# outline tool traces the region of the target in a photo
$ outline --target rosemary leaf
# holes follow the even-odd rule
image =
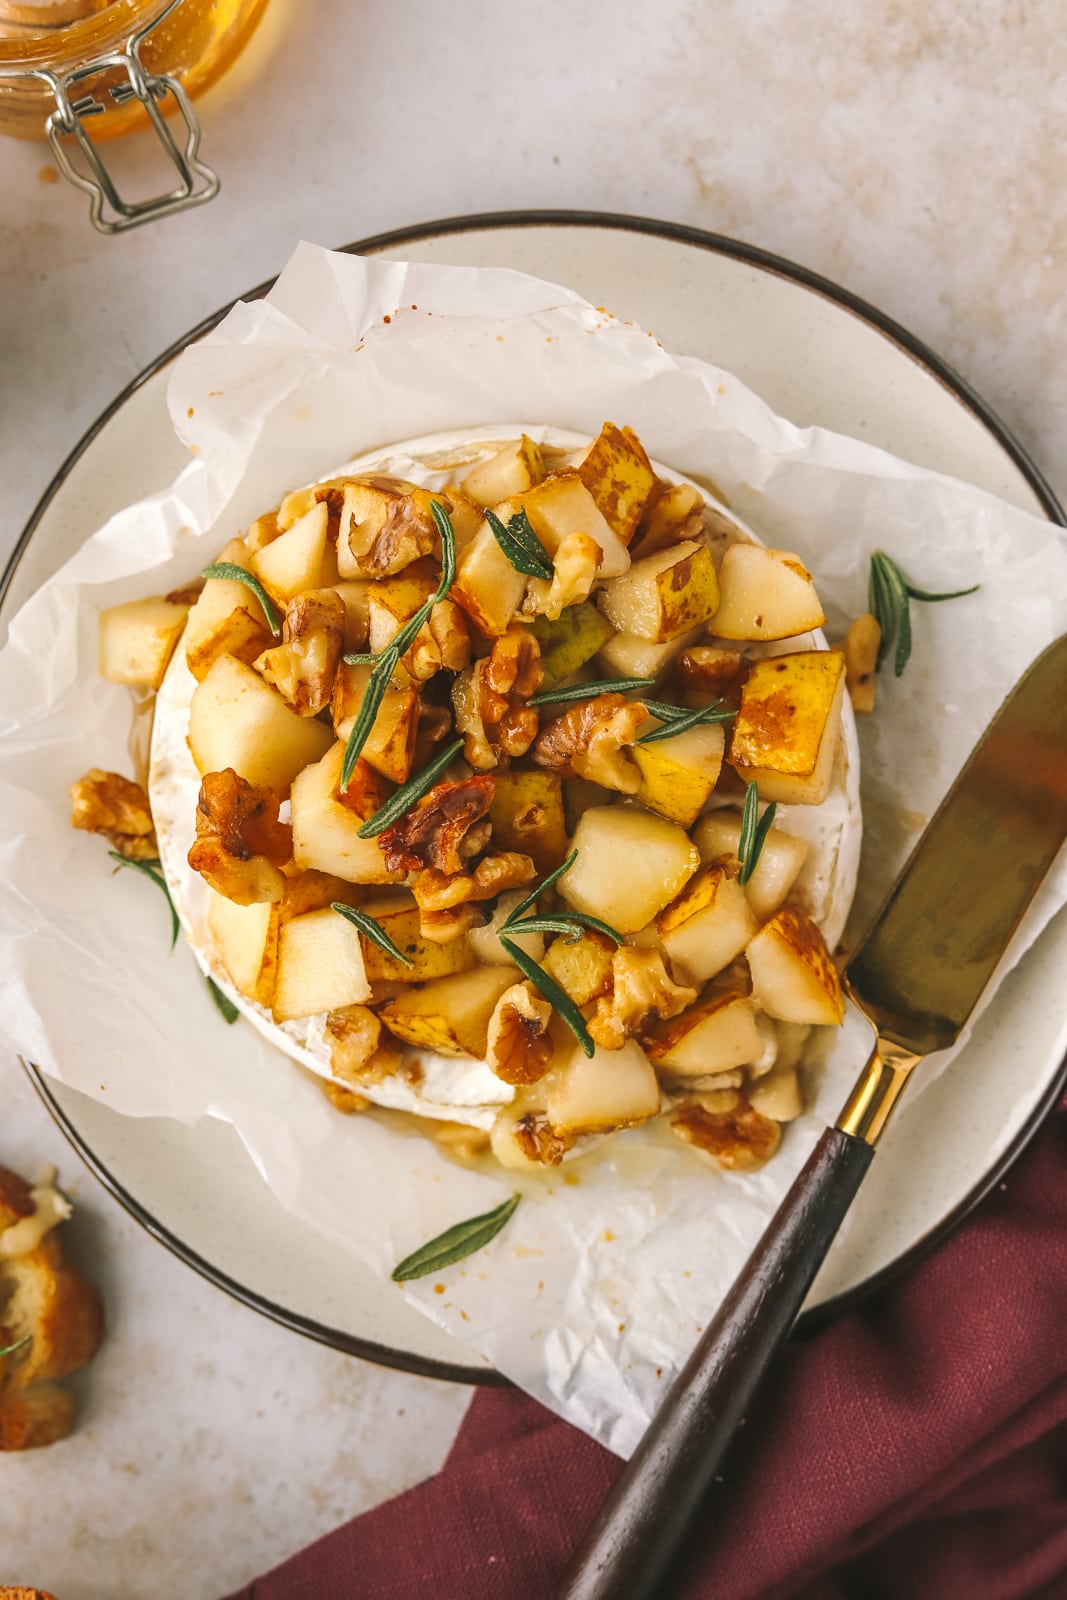
[[[751,781],[746,787],[738,852],[740,867],[738,882],[742,887],[749,882],[758,863],[762,849],[776,812],[776,802],[771,802],[760,819],[758,813],[758,785]]]
[[[380,658],[378,652],[349,653],[341,657],[346,664],[355,666],[364,665],[376,665]]]
[[[574,863],[577,858],[578,850],[573,850],[561,865],[550,874],[513,908],[501,931],[509,928],[528,910],[535,904],[541,895],[554,886],[558,880]]]
[[[175,948],[180,928],[179,919],[171,897],[169,889],[160,869],[159,859],[135,860],[110,849],[107,854],[120,866],[136,869],[156,885],[163,893],[169,906],[172,922],[171,950]]]
[[[507,931],[513,934],[541,932],[559,932],[565,934],[569,943],[577,942],[583,928],[598,932],[620,947],[624,942],[623,936],[605,922],[590,914],[568,910],[554,915],[523,918],[519,921],[509,920],[505,925]]]
[[[349,735],[342,764],[340,786],[342,790],[347,788],[362,750],[372,729],[393,672],[399,660],[399,653],[391,645],[383,652],[368,682],[360,708]]]
[[[487,508],[485,512],[486,520],[500,548],[514,569],[523,574],[544,579],[552,579],[554,569],[546,551],[530,525],[526,512],[522,510],[510,519],[507,527],[492,510]]]
[[[431,501],[431,512],[440,534],[442,549],[442,569],[441,578],[435,596],[435,601],[442,601],[447,595],[456,575],[456,550],[454,530],[450,517],[440,502],[435,499]]]
[[[28,1334],[21,1339],[10,1345],[0,1348],[0,1358],[10,1355],[30,1344],[33,1338],[33,1334]]]
[[[240,1014],[237,1008],[229,998],[219,987],[209,975],[206,982],[212,1000],[227,1024],[231,1025],[237,1022]]]
[[[573,1033],[587,1057],[592,1057],[595,1052],[595,1045],[587,1029],[580,1011],[572,999],[551,977],[502,931],[499,935],[500,940],[513,962],[556,1012]]]
[[[883,551],[877,549],[871,552],[868,585],[868,605],[879,624],[882,634],[876,666],[879,670],[895,640],[894,672],[897,677],[901,676],[912,652],[912,634],[909,602],[913,599],[930,603],[962,597],[976,592],[980,585],[974,585],[957,591],[933,592],[923,590],[910,583],[894,560]]]
[[[344,903],[334,902],[330,908],[353,925],[359,933],[376,945],[381,950],[409,968],[415,964],[397,946],[377,921],[366,913]]]
[[[279,636],[282,630],[280,618],[276,609],[259,580],[252,573],[235,563],[227,562],[216,562],[203,569],[201,576],[207,579],[214,578],[240,582],[250,589],[259,601],[270,629],[275,636]]]
[[[396,822],[420,799],[432,788],[463,747],[464,740],[457,739],[444,748],[425,769],[399,788],[359,829],[359,836],[363,838],[376,837]]]
[[[578,701],[609,693],[623,693],[650,686],[656,681],[650,677],[628,677],[572,685],[565,688],[544,691],[531,697],[527,702],[531,707],[562,702]]]
[[[493,1210],[454,1225],[404,1258],[393,1270],[391,1277],[394,1282],[408,1281],[443,1270],[483,1248],[504,1228],[519,1204],[520,1194],[515,1194]]]
[[[669,721],[639,738],[636,742],[645,744],[659,741],[676,736],[696,726],[707,725],[725,722],[736,716],[736,711],[724,708],[721,700],[717,700],[708,706],[679,712]],[[645,701],[647,709],[651,709]],[[651,713],[658,716],[658,712]]]
[[[682,707],[669,703],[650,699],[641,695],[641,702],[651,714],[665,722],[673,721],[688,714],[689,708]]]

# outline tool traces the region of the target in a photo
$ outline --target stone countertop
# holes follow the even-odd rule
[[[101,409],[158,352],[220,304],[278,270],[300,237],[330,245],[446,215],[530,207],[636,212],[705,227],[784,254],[872,302],[930,344],[990,402],[1061,494],[1067,494],[1067,195],[1062,184],[1067,128],[1058,10],[904,0],[846,9],[828,0],[644,4],[623,0],[608,11],[545,0],[517,9],[474,0],[444,12],[419,1],[273,0],[259,33],[233,73],[199,102],[206,156],[225,184],[211,205],[113,240],[91,232],[85,200],[54,178],[46,147],[0,140],[0,554],[5,556],[58,465]],[[30,1173],[54,1161],[78,1208],[70,1246],[106,1295],[110,1334],[80,1388],[84,1404],[78,1433],[49,1451],[0,1458],[0,1583],[38,1584],[67,1600],[196,1600],[222,1593],[339,1522],[437,1468],[466,1404],[466,1391],[369,1366],[303,1340],[228,1299],[151,1241],[80,1166],[15,1061],[1,1058],[0,1161]],[[113,149],[131,186],[150,181],[151,149],[138,139]]]

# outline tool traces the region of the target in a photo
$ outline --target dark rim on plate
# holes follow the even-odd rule
[[[482,230],[548,226],[606,228],[672,240],[751,264],[820,294],[876,329],[940,382],[983,425],[1027,481],[1050,521],[1067,527],[1067,516],[1040,470],[996,414],[965,380],[909,331],[865,301],[818,274],[756,246],[682,224],[611,213],[557,210],[471,214],[383,233],[340,247],[344,253],[370,254],[449,235]],[[279,1306],[232,1279],[170,1232],[114,1177],[85,1142],[54,1099],[40,1071],[24,1063],[43,1102],[81,1158],[104,1186],[147,1231],[197,1272],[241,1302],[282,1325],[349,1354],[418,1375],[469,1384],[510,1386],[510,1381],[494,1371],[425,1358],[360,1339]],[[1067,1083],[1067,1058],[1052,1076],[1044,1095],[1006,1151],[953,1210],[886,1267],[802,1315],[794,1332],[812,1333],[838,1313],[886,1284],[942,1241],[992,1189],[1026,1147]],[[230,302],[195,326],[142,370],[99,415],[58,469],[20,535],[0,581],[1,605],[21,559],[55,494],[102,429],[140,387],[225,317],[236,301]],[[277,280],[271,277],[240,298],[247,300],[263,297]]]

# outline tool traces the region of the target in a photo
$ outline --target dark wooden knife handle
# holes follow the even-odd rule
[[[783,1201],[680,1376],[675,1380],[633,1457],[612,1490],[572,1562],[560,1592],[561,1600],[663,1600],[665,1575],[768,1364],[788,1332],[871,1162],[874,1147],[834,1127],[827,1129]]]

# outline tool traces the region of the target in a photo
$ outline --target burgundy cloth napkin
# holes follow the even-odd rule
[[[1012,1171],[952,1237],[913,1269],[811,1337],[792,1341],[768,1377],[670,1591],[670,1600],[1023,1600],[1067,1600],[1067,1106],[1053,1115]],[[567,1558],[621,1466],[612,1455],[516,1391],[478,1391],[443,1469],[435,1478],[352,1521],[229,1600],[544,1600],[554,1595]]]

